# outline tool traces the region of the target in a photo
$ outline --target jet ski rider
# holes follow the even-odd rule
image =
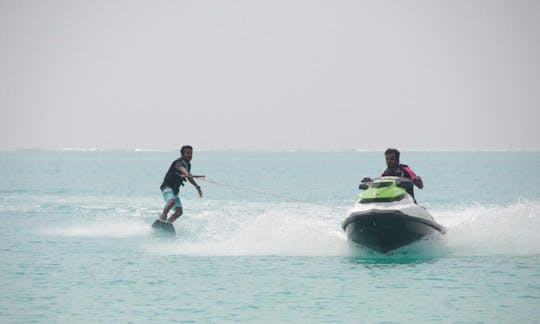
[[[416,175],[408,166],[404,164],[400,164],[399,157],[400,159],[400,153],[397,149],[389,148],[384,152],[387,166],[387,169],[382,172],[381,177],[386,176],[392,176],[411,179],[413,184],[417,186],[419,189],[423,189],[424,186],[421,177]],[[414,199],[414,194],[413,185],[407,191]],[[373,180],[368,177],[362,178],[362,182],[370,182]]]

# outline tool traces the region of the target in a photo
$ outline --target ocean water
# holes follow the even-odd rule
[[[164,205],[158,187],[176,152],[123,151],[29,151],[0,151],[0,240],[1,244],[0,283],[0,323],[132,322],[136,323],[187,322],[209,323],[234,322],[363,323],[538,323],[540,318],[540,170],[540,152],[402,152],[402,161],[424,178],[425,190],[416,190],[417,198],[448,231],[443,237],[424,240],[385,256],[348,243],[340,225],[358,194],[357,185],[363,176],[377,176],[384,167],[383,152],[255,152],[195,151],[192,173],[205,175],[214,182],[199,181],[205,197],[200,198],[189,184],[181,190],[185,213],[175,224],[177,236],[171,239],[153,236],[150,226]]]

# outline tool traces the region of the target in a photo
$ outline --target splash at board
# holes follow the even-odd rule
[[[152,225],[152,229],[153,228],[155,234],[167,236],[175,236],[175,230],[173,224],[168,222],[157,219]]]

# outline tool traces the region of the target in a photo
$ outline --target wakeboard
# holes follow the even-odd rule
[[[157,234],[174,236],[176,234],[175,231],[173,224],[168,222],[157,219],[152,225],[153,231]]]

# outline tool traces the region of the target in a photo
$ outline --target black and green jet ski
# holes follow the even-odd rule
[[[410,179],[394,177],[380,177],[371,182],[359,184],[362,191],[357,201],[351,209],[349,215],[342,223],[342,227],[347,234],[348,240],[381,253],[388,253],[419,240],[429,235],[440,233],[445,234],[445,228],[436,222],[424,207],[418,205],[415,200],[407,191],[411,192],[413,184]]]

